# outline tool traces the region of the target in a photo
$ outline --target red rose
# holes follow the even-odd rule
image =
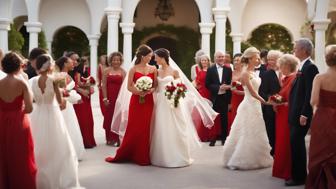
[[[302,73],[303,72],[299,71],[296,73],[296,77],[298,77],[302,75]]]
[[[70,94],[69,93],[67,90],[64,90],[62,94],[63,97],[69,97]]]
[[[83,77],[80,77],[80,81],[83,83],[86,83],[87,81],[87,79]]]
[[[91,75],[89,78],[89,81],[91,85],[95,85],[96,81],[95,80]]]

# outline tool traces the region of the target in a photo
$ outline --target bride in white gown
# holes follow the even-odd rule
[[[190,112],[186,111],[185,100],[181,98],[177,107],[173,107],[171,103],[165,95],[165,86],[172,82],[180,81],[178,71],[169,66],[169,51],[165,49],[159,49],[155,51],[155,59],[160,67],[158,71],[158,85],[156,91],[153,122],[152,127],[152,133],[150,153],[151,162],[153,165],[165,167],[182,167],[190,165],[192,162],[191,153],[191,149],[200,145],[197,134],[192,121]]]
[[[72,59],[71,59],[67,57],[61,57],[56,61],[56,65],[58,68],[60,72],[66,73],[66,76],[67,84],[65,88],[69,92],[69,96],[65,98],[66,102],[66,107],[62,111],[63,116],[66,123],[67,129],[70,137],[75,149],[78,160],[82,160],[82,157],[85,151],[82,135],[80,129],[80,128],[75,111],[73,107],[73,104],[77,104],[80,99],[81,101],[81,96],[74,90],[75,84],[75,83],[71,77],[68,73],[69,71],[73,70],[74,67]]]
[[[247,64],[247,68],[242,74],[242,82],[245,93],[244,98],[237,110],[237,114],[232,124],[230,133],[224,145],[224,166],[225,166],[231,169],[243,169],[241,170],[264,168],[269,167],[273,164],[273,159],[270,154],[271,148],[267,136],[266,129],[262,114],[261,103],[266,104],[263,98],[258,95],[258,91],[261,81],[261,80],[254,72],[255,67],[260,64],[260,59],[259,52],[255,47],[251,47],[246,49],[242,57],[242,63]]]
[[[52,59],[47,55],[42,55],[37,58],[36,62],[40,75],[35,77],[30,80],[32,90],[35,102],[33,111],[30,115],[32,131],[34,141],[35,157],[37,168],[37,188],[39,189],[52,188],[63,189],[79,187],[78,174],[78,163],[75,151],[67,130],[63,117],[60,110],[59,104],[62,104],[62,99],[58,87],[48,75],[52,65]]]

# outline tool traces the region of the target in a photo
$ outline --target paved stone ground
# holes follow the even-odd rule
[[[271,177],[272,168],[258,170],[246,171],[234,171],[226,169],[222,166],[221,160],[222,150],[222,146],[217,146],[209,148],[208,143],[204,143],[202,148],[194,152],[194,162],[191,166],[183,168],[163,168],[152,166],[140,166],[128,163],[120,164],[110,164],[105,162],[104,158],[115,153],[116,148],[104,145],[104,131],[102,128],[103,119],[98,104],[97,95],[94,95],[92,104],[95,122],[95,135],[98,146],[92,149],[88,149],[83,159],[79,164],[79,170],[80,182],[82,186],[88,189],[281,189],[286,188],[283,180]],[[291,187],[291,189],[302,189],[305,187],[301,186],[299,187]]]

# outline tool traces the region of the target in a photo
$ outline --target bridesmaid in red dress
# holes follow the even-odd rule
[[[114,52],[109,56],[108,63],[108,67],[104,71],[102,79],[102,83],[103,101],[106,108],[105,109],[103,128],[105,129],[106,143],[108,145],[119,146],[119,137],[116,133],[111,131],[111,124],[114,112],[115,105],[123,79],[125,78],[126,73],[121,67],[123,60],[123,55],[119,52]]]
[[[36,166],[34,156],[34,149],[29,119],[26,113],[32,112],[32,97],[29,91],[26,81],[23,81],[19,75],[22,59],[15,53],[11,52],[6,54],[2,62],[2,67],[7,76],[0,81],[0,162],[0,189],[17,189],[21,188],[28,189],[36,189]]]
[[[132,94],[130,101],[129,108],[128,121],[126,131],[123,139],[121,144],[116,153],[115,157],[109,157],[105,159],[108,162],[127,162],[131,161],[139,165],[150,165],[150,128],[153,109],[154,104],[152,92],[153,92],[156,85],[157,71],[155,67],[148,64],[151,59],[153,55],[152,49],[145,45],[141,45],[138,49],[136,53],[136,59],[135,64],[129,71],[127,87]],[[136,80],[144,76],[149,76],[153,81],[153,86],[150,90],[146,91],[141,91],[136,88],[135,85]],[[144,103],[140,102],[140,96],[144,97]]]
[[[325,73],[317,75],[314,80],[313,85],[311,99],[311,104],[314,110],[311,127],[311,135],[308,166],[309,172],[306,183],[306,189],[332,189],[336,188],[336,123],[336,82],[336,45],[329,45],[326,49],[326,62],[329,67]]]
[[[274,105],[274,109],[276,110],[276,132],[275,130],[276,138],[275,145],[274,162],[273,167],[272,176],[280,178],[287,180],[291,178],[291,160],[290,137],[290,131],[288,121],[288,101],[289,95],[292,85],[292,83],[296,77],[296,72],[299,61],[294,55],[289,54],[285,54],[278,59],[280,65],[280,69],[281,73],[284,77],[280,79],[281,89],[279,92],[279,94],[282,98],[283,103],[279,103]]]
[[[237,53],[239,54],[235,54],[234,57],[233,61],[234,69],[232,73],[232,84],[234,81],[237,85],[236,86],[231,88],[232,93],[231,102],[231,110],[228,114],[228,134],[229,136],[230,129],[237,112],[237,109],[239,105],[242,101],[244,97],[244,92],[241,82],[242,65],[240,60],[242,55],[241,53]]]
[[[81,103],[75,104],[73,105],[75,110],[75,111],[79,124],[83,139],[83,141],[85,148],[92,148],[96,146],[96,144],[94,136],[94,124],[91,105],[91,94],[93,91],[91,86],[90,88],[90,84],[82,82],[82,78],[88,78],[89,76],[88,70],[84,69],[84,62],[78,62],[79,58],[78,54],[71,52],[67,53],[67,57],[70,57],[74,62],[74,70],[70,72],[70,74],[74,80],[76,84],[76,91],[81,95],[82,101]]]
[[[210,94],[208,90],[205,85],[205,81],[207,69],[210,67],[211,61],[209,56],[204,54],[204,55],[199,56],[200,60],[198,64],[195,68],[196,72],[196,77],[195,82],[196,88],[201,95],[203,97],[209,100],[210,98]],[[206,142],[210,140],[210,129],[205,127],[197,111],[193,110],[192,115],[193,121],[196,127],[197,132],[199,137],[202,142]]]

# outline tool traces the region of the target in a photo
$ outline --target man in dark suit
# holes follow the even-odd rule
[[[225,60],[225,53],[221,51],[217,51],[214,56],[216,64],[212,66],[207,70],[206,79],[206,86],[211,94],[211,100],[213,104],[213,109],[220,114],[221,122],[221,140],[223,145],[225,141],[227,136],[228,114],[228,107],[231,102],[231,94],[230,87],[232,76],[232,71],[230,67],[224,66]],[[216,141],[216,137],[210,141],[210,146],[214,146]]]
[[[288,117],[289,121],[290,129],[291,154],[292,158],[292,179],[286,181],[286,186],[304,185],[307,174],[306,164],[307,160],[306,155],[305,141],[305,137],[309,129],[312,115],[312,108],[310,104],[311,93],[312,87],[312,83],[314,78],[318,73],[318,69],[312,62],[311,58],[310,58],[313,51],[313,44],[309,39],[303,38],[296,41],[294,45],[294,53],[296,57],[300,59],[301,62],[299,66],[299,70],[296,78],[293,83],[289,98],[289,113]]]
[[[268,53],[267,58],[268,70],[261,73],[260,78],[261,76],[261,84],[259,90],[259,95],[266,101],[268,101],[269,97],[273,95],[278,93],[280,90],[280,84],[278,76],[278,71],[279,67],[276,61],[283,54],[279,51],[272,50]],[[271,155],[273,156],[274,155],[275,147],[275,112],[272,105],[262,105],[262,108],[263,118],[265,122],[266,129],[269,142],[272,148],[271,151]]]
[[[37,76],[36,69],[36,62],[35,62],[38,56],[42,55],[43,54],[47,54],[47,51],[41,48],[36,48],[32,49],[29,55],[29,62],[27,66],[27,69],[25,71],[28,76],[29,79],[33,77]]]

